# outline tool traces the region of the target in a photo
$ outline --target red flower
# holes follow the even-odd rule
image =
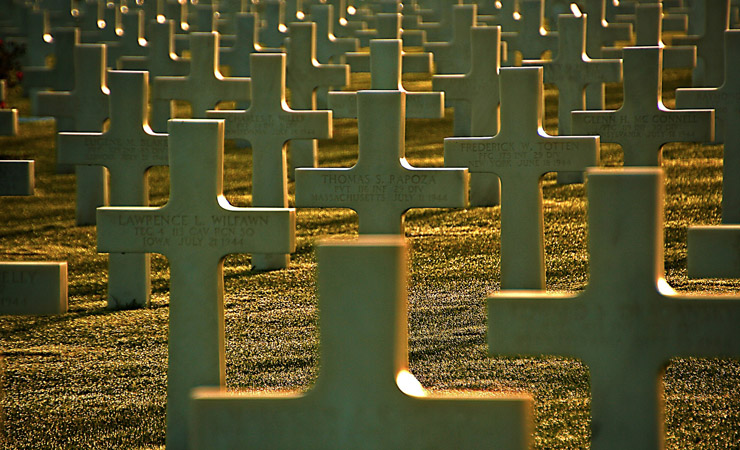
[[[7,105],[5,101],[0,101],[0,109],[7,109]]]
[[[18,80],[19,81],[21,81],[22,80],[24,75],[22,71],[18,71],[16,72],[16,76]]]

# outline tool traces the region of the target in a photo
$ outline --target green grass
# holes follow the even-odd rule
[[[164,444],[168,294],[168,265],[160,255],[154,255],[152,308],[112,312],[105,309],[107,256],[96,253],[94,227],[74,227],[74,176],[55,174],[53,161],[54,131],[50,123],[22,124],[20,137],[0,138],[0,157],[36,159],[37,195],[29,198],[0,197],[0,260],[66,260],[69,264],[70,312],[57,317],[0,317],[0,331],[4,368],[2,378],[3,448],[157,448]],[[552,357],[528,358],[490,358],[486,351],[485,294],[499,289],[499,207],[465,210],[417,209],[406,214],[406,232],[409,248],[409,355],[411,371],[431,390],[469,389],[530,393],[535,397],[536,448],[587,449],[589,441],[589,369],[576,360]],[[298,210],[298,246],[289,270],[260,274],[249,270],[249,255],[231,255],[225,262],[228,388],[238,390],[308,390],[319,374],[314,245],[322,236],[357,234],[357,217],[351,210]],[[735,360],[683,359],[672,361],[664,375],[668,448],[730,449],[740,445],[740,364]],[[717,224],[720,218],[722,146],[672,144],[665,147],[663,165],[666,171],[665,260],[668,282],[678,290],[694,292],[736,292],[740,286],[736,281],[689,280],[686,275],[686,227],[690,224]],[[551,173],[543,179],[545,218],[547,290],[578,292],[588,283],[586,202],[584,185],[557,186]],[[451,114],[443,120],[409,120],[407,124],[407,156],[416,166],[442,166],[442,139],[452,133]],[[251,188],[248,151],[227,146],[225,160],[226,196],[237,206],[249,205]],[[356,160],[356,120],[335,120],[335,139],[321,142],[321,166],[349,166]],[[150,172],[151,204],[162,205],[168,196],[166,168],[158,167]],[[674,87],[689,85],[687,72],[666,72],[666,103],[671,106]],[[547,89],[546,129],[554,131],[556,91]],[[603,145],[603,165],[621,165],[619,146]],[[614,85],[608,87],[608,107],[618,108],[622,91]],[[407,77],[407,88],[430,89],[428,77]],[[11,99],[27,115],[28,104],[15,94]],[[354,77],[355,87],[368,85],[367,77]]]

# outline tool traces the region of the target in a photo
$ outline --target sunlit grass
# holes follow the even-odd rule
[[[0,138],[0,157],[36,159],[37,195],[29,198],[0,198],[0,260],[65,260],[69,262],[70,312],[58,317],[0,317],[4,371],[2,380],[5,448],[152,448],[164,445],[165,379],[168,312],[168,267],[165,258],[155,254],[152,267],[153,297],[151,309],[111,312],[105,310],[107,256],[96,253],[94,227],[74,227],[74,176],[54,173],[52,123],[23,123],[20,137]],[[590,436],[588,368],[577,361],[560,358],[489,358],[486,347],[485,294],[499,288],[499,207],[464,210],[422,209],[406,214],[406,233],[409,249],[409,339],[411,372],[430,390],[478,389],[499,392],[526,392],[535,396],[536,448],[587,448]],[[308,390],[319,374],[314,245],[322,236],[357,234],[357,215],[350,210],[301,209],[297,214],[298,247],[289,269],[270,273],[251,272],[248,254],[226,257],[224,272],[226,294],[227,386],[236,390]],[[726,360],[679,359],[666,371],[667,441],[669,448],[736,448],[740,442],[740,363]],[[720,218],[722,147],[672,143],[663,150],[666,175],[665,243],[667,280],[677,290],[697,292],[735,292],[740,284],[725,280],[689,280],[686,275],[686,227],[690,224],[717,224]],[[551,173],[543,178],[546,250],[547,289],[554,291],[580,292],[588,282],[586,195],[583,185],[558,185]],[[442,166],[442,141],[452,130],[451,115],[441,120],[408,120],[406,137],[408,161],[417,166]],[[241,207],[251,203],[250,151],[228,144],[225,157],[225,188],[228,199]],[[320,165],[347,168],[357,160],[356,120],[334,120],[335,139],[320,142]],[[150,170],[151,204],[162,205],[169,194],[167,168]],[[688,85],[687,71],[666,73],[665,102],[670,105],[674,87]],[[547,90],[546,129],[555,134],[556,92]],[[601,164],[621,166],[621,151],[617,145],[604,144]],[[406,89],[430,89],[429,79],[417,75],[404,77]],[[619,85],[608,86],[608,108],[618,108],[622,99]],[[29,106],[14,93],[10,100],[27,115]],[[370,85],[366,76],[353,77],[353,88]]]

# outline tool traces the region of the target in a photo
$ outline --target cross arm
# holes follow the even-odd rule
[[[579,347],[585,343],[583,337],[589,333],[584,328],[590,325],[585,319],[589,316],[589,311],[584,301],[576,296],[561,294],[552,294],[539,291],[504,291],[492,295],[487,299],[488,313],[488,340],[489,354],[558,355],[574,357],[584,356],[576,352],[567,355],[564,349]]]
[[[232,253],[288,253],[295,250],[295,210],[279,208],[235,208],[222,199],[220,208],[213,214],[195,214],[187,212],[169,211],[168,205],[162,208],[140,207],[110,207],[98,209],[98,248],[100,252],[123,253],[143,253],[154,252],[169,255],[190,250],[197,254],[223,256]]]
[[[37,113],[40,115],[46,115],[56,117],[67,117],[74,114],[73,99],[72,95],[68,92],[40,92],[37,97]]]

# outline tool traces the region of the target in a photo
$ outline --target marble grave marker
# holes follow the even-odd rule
[[[67,92],[40,92],[37,97],[37,109],[39,114],[57,117],[57,131],[88,131],[93,132],[102,130],[105,120],[109,117],[108,102],[108,89],[105,78],[106,64],[106,47],[101,44],[77,44],[74,49],[74,88]],[[95,225],[96,207],[108,205],[108,177],[103,167],[75,167],[76,181],[76,209],[75,216],[77,225]]]
[[[296,207],[306,207],[351,208],[359,215],[359,234],[403,234],[403,214],[411,208],[463,207],[467,206],[467,170],[444,168],[414,168],[405,160],[405,92],[396,90],[385,91],[369,90],[357,92],[359,157],[357,163],[351,168],[300,168],[296,170]]]
[[[494,173],[501,178],[501,285],[503,289],[545,289],[543,208],[542,203],[541,178],[548,172],[584,170],[589,166],[597,165],[599,160],[598,150],[599,138],[590,136],[549,136],[543,131],[544,101],[542,68],[538,67],[521,68],[501,68],[500,75],[501,128],[495,137],[476,137],[446,138],[444,151],[445,167],[467,167],[472,172]]]
[[[290,105],[294,110],[316,110],[316,96],[317,88],[324,88],[344,86],[349,84],[350,76],[349,67],[344,64],[325,64],[319,63],[316,57],[316,24],[311,22],[305,23],[294,23],[289,26],[290,38],[288,44],[286,85],[291,94]],[[293,177],[295,167],[316,167],[318,163],[318,144],[316,140],[308,140],[294,139],[289,143],[290,153],[290,160],[289,177]]]
[[[225,389],[201,388],[194,390],[192,398],[191,435],[194,449],[262,448],[266,449],[445,448],[488,448],[520,450],[532,447],[532,401],[523,396],[493,396],[477,391],[472,395],[464,391],[446,395],[428,393],[409,371],[406,284],[407,262],[404,238],[397,236],[361,236],[358,240],[325,242],[317,247],[319,312],[321,323],[321,357],[318,381],[310,392],[278,395],[271,394],[227,393]]]
[[[475,26],[470,28],[471,36],[471,53],[470,72],[462,74],[435,75],[432,79],[432,90],[444,92],[446,106],[454,107],[454,117],[453,130],[454,136],[462,137],[483,136],[493,136],[498,132],[499,120],[499,74],[501,49],[500,42],[500,27],[489,27]],[[499,179],[495,174],[483,173],[470,173],[470,189],[469,196],[470,206],[491,206],[499,204],[500,198]]]
[[[724,73],[724,31],[729,29],[729,18],[730,0],[704,0],[706,10],[704,32],[701,36],[677,36],[673,38],[672,43],[678,45],[696,45],[698,60],[693,73],[692,85],[696,87],[716,87],[722,85]]]
[[[146,171],[153,166],[168,165],[167,134],[152,133],[147,121],[148,85],[148,73],[131,71],[108,71],[110,115],[110,126],[104,133],[60,133],[58,143],[58,157],[63,163],[105,166],[110,174],[110,206],[148,206],[149,197]],[[109,265],[107,307],[113,309],[148,306],[150,293],[149,255],[134,253],[125,254],[111,253],[109,257]]]
[[[33,262],[0,262],[0,315],[39,315],[62,314],[67,312],[68,304],[67,279],[67,262]]]
[[[586,53],[586,15],[560,15],[559,20],[559,44],[557,57],[550,61],[525,61],[525,64],[542,65],[544,82],[555,84],[558,88],[558,135],[572,135],[571,112],[585,109],[585,88],[592,83],[617,82],[622,80],[622,61],[618,59],[590,59]],[[558,183],[578,183],[583,182],[583,171],[576,172],[558,172]]]
[[[161,253],[167,257],[170,267],[170,283],[166,447],[179,449],[188,447],[188,405],[191,389],[200,386],[222,386],[225,380],[223,293],[223,257],[233,253],[287,253],[295,250],[295,210],[280,208],[239,208],[231,206],[223,195],[223,121],[187,119],[169,121],[170,199],[164,207],[108,207],[98,209],[98,248],[100,252],[133,253]]]
[[[544,15],[544,0],[520,0],[520,10],[519,31],[511,33],[504,29],[502,35],[502,39],[507,43],[508,55],[507,60],[512,66],[516,60],[516,51],[522,55],[522,59],[541,59],[546,51],[551,51],[553,54],[558,45],[558,31],[547,31],[543,25]]]
[[[724,83],[719,88],[702,88],[676,89],[676,108],[711,108],[715,110],[715,141],[724,143],[722,188],[722,223],[729,224],[740,224],[740,160],[740,129],[737,125],[740,121],[740,67],[740,30],[726,30],[725,35],[725,46]]]
[[[489,350],[492,355],[556,355],[581,359],[590,373],[592,449],[664,448],[665,433],[662,374],[671,357],[740,357],[740,299],[705,295],[679,295],[664,281],[663,246],[663,176],[660,168],[625,168],[621,169],[591,169],[588,173],[589,282],[584,292],[576,295],[526,291],[502,291],[488,298],[488,332]]]
[[[250,143],[252,150],[252,205],[256,207],[279,207],[286,208],[288,204],[286,142],[295,138],[329,138],[332,134],[332,113],[328,111],[303,111],[293,110],[288,107],[285,98],[285,64],[286,56],[282,54],[252,54],[252,99],[249,109],[240,111],[208,111],[208,118],[225,118],[226,139],[242,139]],[[252,255],[252,266],[259,270],[269,270],[285,268],[289,265],[289,254],[264,254],[257,253]]]
[[[35,164],[34,160],[0,160],[0,196],[26,196],[34,194],[35,186],[35,180],[34,176]]]
[[[444,94],[440,92],[408,92],[402,85],[402,70],[403,56],[402,43],[400,39],[373,39],[370,44],[370,54],[371,90],[394,90],[403,91],[406,95],[406,118],[444,118]],[[341,118],[357,118],[357,92],[337,91],[329,93],[328,102],[329,107],[334,113],[334,117]]]
[[[452,74],[467,73],[470,69],[471,50],[470,45],[470,29],[476,25],[476,5],[456,5],[452,8],[453,28],[452,36],[449,42],[426,42],[423,47],[425,51],[431,52],[434,56],[435,69],[437,74]]]
[[[119,67],[124,70],[144,70],[149,71],[150,83],[153,83],[157,76],[185,76],[189,71],[190,61],[176,55],[174,48],[174,23],[171,19],[161,22],[154,20],[147,25],[147,51],[145,56],[119,57]],[[168,120],[171,116],[171,100],[152,100],[150,107],[150,125],[153,130],[159,132],[166,130]]]
[[[5,103],[7,99],[7,89],[6,80],[0,80],[0,136],[15,136],[18,132],[18,110],[14,108],[7,108]]]
[[[208,110],[214,109],[220,101],[250,100],[250,90],[251,82],[250,78],[228,77],[223,77],[219,70],[218,50],[219,46],[219,32],[197,32],[189,34],[191,55],[190,60],[190,73],[186,76],[159,76],[154,79],[152,90],[153,99],[168,100],[184,100],[190,102],[193,118],[205,118]]]
[[[622,107],[615,111],[572,111],[572,133],[577,134],[595,134],[600,136],[602,142],[612,142],[620,145],[624,153],[624,166],[659,166],[661,161],[661,147],[668,142],[705,142],[712,141],[714,128],[714,112],[710,110],[669,110],[662,104],[661,85],[661,63],[662,47],[628,47],[623,50],[624,98]]]

